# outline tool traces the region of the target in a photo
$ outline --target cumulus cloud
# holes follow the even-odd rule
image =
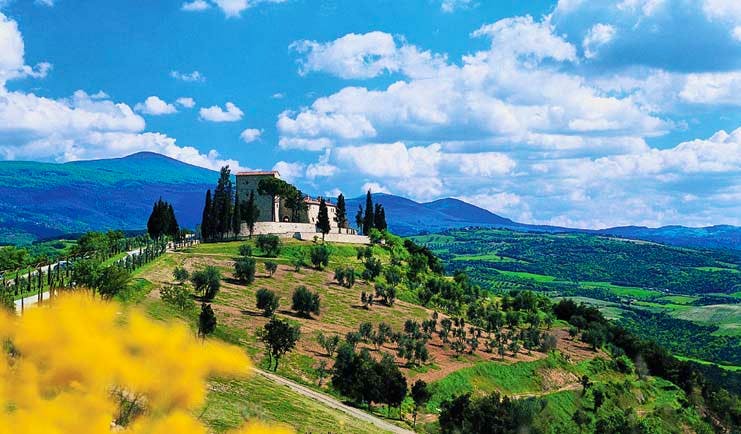
[[[181,97],[176,99],[176,103],[181,106],[185,108],[192,108],[195,106],[195,102],[193,98],[187,97]]]
[[[243,112],[236,105],[231,102],[227,102],[224,109],[218,106],[213,106],[205,108],[201,108],[199,111],[199,115],[202,120],[213,122],[235,122],[241,120],[243,116]]]
[[[432,141],[442,139],[464,141],[490,141],[504,138],[510,142],[521,143],[536,134],[607,137],[662,134],[669,125],[628,97],[608,96],[579,76],[548,66],[553,62],[569,64],[578,60],[575,47],[553,33],[552,26],[546,21],[535,22],[530,16],[499,20],[473,32],[473,36],[490,38],[492,48],[462,57],[462,66],[441,61],[445,56],[428,54],[425,75],[412,74],[422,68],[408,68],[404,62],[398,62],[403,47],[395,46],[392,36],[377,32],[365,35],[386,43],[368,44],[378,51],[367,60],[368,50],[335,49],[358,39],[358,35],[322,44],[311,43],[308,55],[302,60],[302,73],[318,70],[352,78],[371,77],[383,71],[398,71],[406,77],[378,91],[356,86],[346,87],[331,95],[316,99],[311,106],[295,111],[285,111],[279,115],[277,125],[283,147],[317,150],[340,143],[405,140]]]
[[[313,72],[325,72],[346,79],[367,79],[386,73],[404,72],[408,76],[418,77],[429,75],[434,69],[444,66],[445,56],[437,56],[428,51],[420,51],[417,47],[403,43],[398,44],[392,35],[378,31],[374,31],[363,34],[351,33],[329,42],[323,43],[307,40],[297,41],[291,44],[288,48],[303,56],[299,60],[299,73],[303,75]]]
[[[206,81],[206,77],[196,70],[188,73],[181,72],[176,70],[170,71],[170,76],[175,79],[186,82],[202,82]]]
[[[177,110],[173,104],[168,103],[156,96],[148,96],[143,103],[137,103],[134,108],[135,110],[144,114],[153,115],[159,115],[172,114],[177,112]]]
[[[246,143],[250,143],[255,141],[259,139],[263,131],[259,129],[247,128],[240,133],[240,138]]]

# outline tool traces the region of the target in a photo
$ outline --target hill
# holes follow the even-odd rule
[[[657,375],[649,375],[635,367],[632,361],[608,346],[599,348],[569,334],[569,326],[546,298],[526,293],[501,295],[475,291],[465,280],[442,279],[430,271],[412,272],[408,247],[373,246],[370,254],[384,266],[375,282],[363,279],[364,260],[357,258],[355,246],[333,245],[327,270],[295,266],[295,257],[308,257],[313,243],[287,239],[276,258],[267,257],[254,242],[248,241],[258,270],[254,282],[238,281],[233,270],[240,253],[241,242],[205,244],[166,254],[134,273],[142,292],[131,299],[154,317],[163,320],[181,320],[196,328],[199,308],[191,303],[180,304],[164,295],[166,289],[182,288],[193,297],[190,283],[178,284],[173,280],[174,267],[184,267],[189,273],[215,265],[223,276],[222,286],[211,303],[218,323],[213,337],[241,346],[260,368],[271,366],[257,332],[269,321],[255,305],[255,293],[265,287],[280,297],[275,316],[301,328],[300,338],[296,347],[282,359],[276,374],[315,390],[355,402],[337,388],[332,369],[340,353],[320,344],[321,337],[339,336],[340,345],[358,331],[357,351],[368,350],[371,360],[390,356],[410,385],[419,378],[428,383],[432,398],[421,408],[416,430],[420,432],[440,432],[439,416],[454,398],[470,392],[473,403],[495,392],[515,398],[536,432],[576,432],[579,428],[571,416],[576,412],[589,415],[586,432],[618,414],[662,432],[707,432],[710,428],[681,386]],[[291,403],[266,398],[282,388],[267,382],[251,387],[246,382],[213,380],[201,419],[217,432],[228,430],[248,417],[288,423],[301,432],[319,430],[326,432],[379,432],[370,426],[351,426],[335,412],[323,412],[321,421],[307,414],[306,398],[292,397]],[[359,404],[362,409],[410,430],[413,402],[408,396],[398,408],[388,408],[380,402]],[[297,314],[291,306],[291,293],[299,286],[305,286],[320,297],[321,310],[308,316]],[[363,307],[362,297],[373,292],[374,285],[388,285],[391,279],[398,280],[397,302],[388,304],[378,296],[372,306]],[[337,267],[353,267],[358,276],[354,287],[339,286],[331,271]],[[421,360],[410,358],[406,345],[411,342],[421,342],[429,353]],[[425,287],[436,283],[450,295],[438,294],[426,303],[421,302]],[[544,341],[552,336],[552,347],[528,344],[534,334]],[[482,318],[503,313],[488,331]],[[390,328],[389,338],[375,342],[383,324]],[[265,264],[275,262],[278,270],[270,275]],[[648,366],[653,374],[658,362],[652,360]],[[589,378],[589,391],[584,384],[584,378]]]
[[[205,191],[211,187],[218,175],[209,170],[194,166],[155,153],[141,153],[122,158],[74,162],[61,164],[30,162],[0,162],[0,243],[16,244],[73,233],[110,229],[139,230],[143,228],[154,202],[161,196],[173,204],[179,221],[183,226],[192,227],[199,223]]]

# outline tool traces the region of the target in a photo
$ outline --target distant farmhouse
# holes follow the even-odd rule
[[[259,215],[252,234],[273,234],[288,238],[289,237],[305,240],[312,240],[316,237],[321,238],[322,234],[317,228],[320,198],[305,197],[303,201],[306,206],[298,215],[294,215],[293,210],[287,206],[285,200],[276,195],[260,194],[258,186],[262,180],[273,178],[280,179],[280,174],[276,171],[252,171],[236,173],[236,193],[240,203],[246,203],[251,193],[254,196]],[[337,206],[325,199],[331,227],[330,232],[324,236],[326,241],[345,243],[369,243],[368,236],[358,235],[353,228],[339,228],[337,222]],[[249,231],[247,225],[243,223],[239,236],[249,236]]]

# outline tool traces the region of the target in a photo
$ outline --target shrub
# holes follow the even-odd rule
[[[252,258],[244,257],[235,262],[235,277],[239,280],[246,283],[246,284],[250,284],[254,282],[256,270],[256,261]]]
[[[191,274],[191,282],[195,289],[196,293],[202,293],[204,298],[207,300],[212,300],[218,292],[220,288],[221,278],[221,274],[217,268],[213,266],[207,266],[204,270],[200,270]]]
[[[376,296],[383,298],[384,302],[387,306],[393,306],[395,301],[397,292],[395,287],[382,283],[377,283],[375,287]]]
[[[160,298],[167,303],[175,306],[184,311],[191,310],[195,307],[195,303],[191,296],[190,292],[183,286],[175,285],[173,286],[168,286],[160,289]]]
[[[306,317],[310,317],[311,313],[318,314],[320,313],[320,298],[318,293],[312,293],[304,286],[299,286],[294,292],[292,298],[292,305],[291,309]]]
[[[274,275],[277,270],[277,263],[276,263],[272,261],[266,261],[264,264],[266,271],[271,278]]]
[[[247,244],[244,244],[239,247],[239,254],[244,257],[254,256],[253,255],[253,251],[251,245]]]
[[[310,251],[310,259],[314,267],[319,270],[328,265],[330,256],[331,254],[329,246],[325,244],[319,244],[312,247]]]
[[[543,337],[540,343],[540,351],[546,353],[556,349],[557,345],[557,338],[553,335],[547,334],[543,336]]]
[[[334,277],[338,284],[342,286],[347,288],[351,288],[355,283],[355,272],[354,268],[350,267],[342,268],[344,267],[340,267],[335,270]]]
[[[277,309],[279,305],[279,297],[272,291],[264,288],[260,288],[256,293],[256,307],[263,311],[263,316],[267,317],[271,316]]]
[[[301,250],[297,250],[293,255],[291,258],[291,263],[294,267],[295,272],[299,272],[301,269],[305,264],[305,255],[303,251]]]
[[[181,267],[176,267],[173,272],[173,276],[175,280],[181,283],[182,283],[189,279],[189,274],[187,270],[185,268]]]
[[[281,242],[278,236],[274,235],[263,235],[258,236],[256,243],[257,247],[263,252],[265,256],[272,257],[276,257],[280,252],[281,246]]]
[[[371,257],[366,259],[364,264],[365,268],[362,274],[363,279],[367,281],[372,281],[381,274],[382,268],[381,260]]]

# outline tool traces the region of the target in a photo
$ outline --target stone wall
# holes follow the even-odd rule
[[[343,233],[343,234],[333,232],[335,233],[329,233],[325,235],[324,240],[328,242],[341,243],[364,244],[370,244],[370,239],[366,236]],[[294,235],[295,238],[307,241],[313,241],[315,237],[320,241],[322,238],[322,234],[314,232],[305,233],[305,231]]]
[[[294,238],[302,240],[311,241],[316,237],[319,239],[323,238],[321,232],[317,232],[315,224],[307,223],[271,222],[257,222],[255,225],[253,235],[269,234],[273,234],[283,238]],[[335,228],[333,231],[325,235],[325,241],[341,243],[367,244],[371,242],[367,236],[356,235],[354,229],[342,229],[341,233]],[[242,224],[240,236],[249,236],[249,231],[246,224]]]

